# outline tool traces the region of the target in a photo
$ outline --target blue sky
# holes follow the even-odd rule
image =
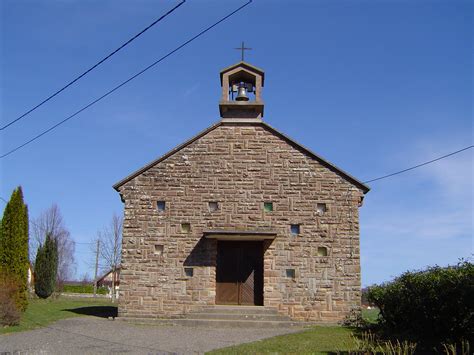
[[[235,49],[243,39],[252,49],[245,59],[266,71],[264,94],[265,121],[363,181],[425,161],[472,144],[473,52],[473,3],[468,1],[337,0],[317,1],[255,1],[250,6],[114,94],[36,142],[1,160],[0,195],[7,200],[17,184],[23,187],[31,218],[54,203],[58,204],[74,239],[80,243],[90,242],[98,230],[108,223],[113,213],[122,213],[122,202],[111,185],[218,120],[219,70],[240,60]],[[1,119],[4,124],[15,118],[96,62],[173,6],[179,1],[5,1],[1,1]],[[473,163],[472,150],[399,176],[373,183],[360,212],[363,285],[386,281],[406,270],[435,264],[446,265],[473,254]],[[0,150],[4,153],[72,113],[149,64],[246,1],[188,1],[182,7],[76,85],[10,128],[0,133]],[[76,248],[77,274],[92,273],[93,255],[88,244],[78,244]]]

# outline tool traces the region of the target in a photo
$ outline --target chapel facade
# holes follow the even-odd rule
[[[263,70],[243,61],[220,71],[222,94],[219,104],[220,121],[114,185],[125,205],[120,284],[119,317],[159,318],[183,315],[208,305],[245,305],[273,307],[294,320],[328,322],[340,321],[353,309],[360,309],[361,284],[358,210],[369,187],[275,129],[263,121],[264,107],[262,92],[265,77]]]

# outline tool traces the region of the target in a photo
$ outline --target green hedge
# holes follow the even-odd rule
[[[93,293],[93,289],[94,289],[93,285],[70,285],[66,284],[64,285],[63,286],[63,292],[78,293]],[[97,290],[97,294],[108,294],[108,290],[107,287],[99,287]]]
[[[379,321],[382,328],[391,333],[424,344],[459,343],[463,339],[472,341],[474,330],[474,264],[463,260],[457,266],[443,267],[430,267],[425,270],[405,273],[391,282],[370,287],[368,293],[368,301],[380,309]]]

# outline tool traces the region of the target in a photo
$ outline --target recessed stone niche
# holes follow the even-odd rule
[[[316,211],[319,216],[321,216],[325,214],[327,210],[327,206],[326,203],[317,203],[316,210]]]
[[[166,208],[166,202],[164,201],[157,201],[157,208],[158,212],[164,212]]]
[[[264,202],[264,211],[267,212],[272,212],[273,210],[273,203],[271,202]]]
[[[325,247],[318,247],[317,251],[317,255],[322,257],[323,256],[327,256],[328,254],[327,248]]]
[[[164,246],[159,244],[156,244],[154,247],[154,254],[160,256],[162,256],[164,248]]]
[[[219,203],[215,201],[211,201],[213,202],[209,202],[209,210],[210,212],[214,212],[218,210],[219,208]]]
[[[300,225],[298,224],[292,224],[290,227],[291,234],[294,235],[299,235],[300,233]]]
[[[191,229],[191,227],[190,223],[182,223],[181,226],[181,232],[185,233],[189,233]]]

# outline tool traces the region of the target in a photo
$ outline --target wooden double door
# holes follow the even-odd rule
[[[260,241],[218,241],[217,250],[216,281],[216,304],[222,304],[247,305],[263,305],[263,243]]]

